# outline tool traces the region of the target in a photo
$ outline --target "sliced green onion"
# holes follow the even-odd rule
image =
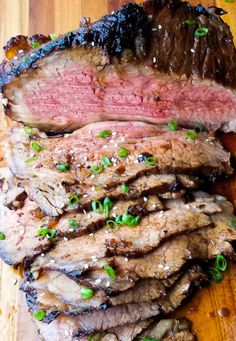
[[[25,125],[24,128],[23,128],[26,134],[31,135],[33,134],[33,131],[31,127]]]
[[[35,156],[33,156],[28,158],[23,162],[28,163],[32,162],[38,159],[37,158],[36,156]]]
[[[59,164],[56,166],[58,171],[63,171],[64,172],[68,171],[70,167],[68,163],[63,163],[65,164]]]
[[[68,221],[69,227],[73,229],[74,230],[75,230],[79,227],[79,223],[74,219],[69,219]]]
[[[146,337],[141,337],[140,340],[143,341],[159,341],[159,339]]]
[[[198,135],[197,134],[196,132],[192,131],[186,131],[185,134],[185,138],[187,139],[196,140]]]
[[[123,193],[128,193],[130,189],[129,189],[128,185],[124,183],[124,184],[121,185],[122,194]]]
[[[115,220],[116,224],[120,225],[123,224],[122,221],[122,216],[120,215],[118,215]]]
[[[112,131],[110,130],[104,130],[100,132],[97,136],[99,138],[104,138],[112,135]]]
[[[197,28],[195,32],[195,36],[198,37],[202,37],[207,35],[208,33],[208,28],[202,27],[198,28]]]
[[[32,48],[36,48],[40,47],[40,43],[38,42],[32,42],[32,45],[31,43]]]
[[[109,167],[110,166],[112,166],[112,163],[108,157],[104,156],[103,158],[102,156],[102,161],[105,165]]]
[[[213,267],[210,267],[208,270],[208,277],[209,281],[215,283],[219,283],[221,282],[223,278],[223,274],[217,269]]]
[[[230,225],[232,226],[230,227],[236,228],[236,216],[233,216],[231,219]]]
[[[113,204],[112,206],[112,202],[109,197],[106,197],[103,202],[104,212],[105,210],[105,216],[107,217],[109,216],[109,212],[112,208]]]
[[[101,202],[99,201],[93,201],[92,204],[92,210],[97,213],[102,214],[103,212],[103,206]]]
[[[58,35],[56,33],[52,33],[48,36],[50,36],[51,40],[53,40],[57,39]]]
[[[188,25],[193,25],[197,24],[197,21],[193,19],[187,19],[183,22]]]
[[[115,221],[111,220],[107,220],[106,225],[109,229],[114,230],[115,230],[115,231],[119,229],[119,227],[117,223]]]
[[[23,56],[22,59],[22,60],[25,64],[29,59],[27,56]]]
[[[94,294],[94,290],[91,288],[86,287],[82,287],[80,293],[80,297],[83,299],[90,299]]]
[[[74,194],[73,195],[69,197],[67,205],[69,206],[67,207],[76,208],[77,208],[79,203],[79,199],[77,194],[76,193]]]
[[[113,280],[115,280],[116,276],[115,270],[114,270],[112,266],[106,265],[105,264],[104,269],[105,271],[108,276]]]
[[[200,124],[196,124],[194,127],[194,129],[195,133],[199,133],[203,131],[203,126]]]
[[[36,311],[33,313],[33,317],[38,320],[40,321],[44,319],[46,316],[46,311],[42,310],[37,310],[39,311]]]
[[[36,152],[39,152],[45,149],[46,148],[40,145],[34,141],[31,143],[31,149]]]
[[[226,3],[233,3],[235,1],[233,0],[225,0]]]
[[[153,156],[146,158],[145,160],[145,164],[149,166],[155,166],[157,162],[155,157],[151,157]]]
[[[91,172],[91,173],[95,174],[99,174],[100,173],[104,170],[104,166],[99,164],[95,165],[93,165],[90,170]]]
[[[103,336],[103,334],[99,332],[95,333],[91,335],[88,337],[88,341],[101,341],[101,340]]]
[[[121,147],[119,148],[117,153],[120,158],[126,158],[129,153],[129,150],[124,147]]]
[[[216,260],[215,266],[217,270],[224,272],[227,268],[228,265],[226,260],[224,256],[222,255],[217,255]]]
[[[37,235],[40,237],[49,237],[47,238],[52,239],[56,237],[56,230],[54,229],[49,229],[45,227],[40,228],[37,232]]]
[[[124,213],[122,216],[122,223],[127,226],[131,227],[136,226],[140,223],[141,219],[141,217],[139,216],[135,216]]]
[[[170,131],[177,131],[178,129],[178,122],[175,120],[173,119],[168,122],[168,127]]]
[[[5,234],[2,232],[0,232],[0,240],[5,240]]]

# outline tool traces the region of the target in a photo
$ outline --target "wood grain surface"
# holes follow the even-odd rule
[[[77,28],[81,17],[88,16],[95,20],[102,15],[117,9],[124,3],[129,2],[125,0],[0,0],[0,46],[4,45],[9,38],[17,34],[52,33],[62,33]],[[202,289],[178,312],[178,316],[188,316],[193,322],[193,326],[198,336],[198,341],[236,341],[236,265],[232,264],[222,283],[211,287]],[[19,286],[21,281],[20,270],[13,270],[1,262],[0,269],[0,341],[39,341],[35,328],[27,311],[22,295],[19,291]],[[202,0],[203,5],[216,5],[228,11],[224,18],[231,27],[236,40],[236,0],[232,3],[221,0]],[[215,185],[212,191],[226,195],[236,205],[236,176]],[[236,158],[236,137],[232,134],[222,136],[222,140],[225,145]],[[219,317],[219,308],[227,307],[231,314],[227,317]],[[0,129],[3,130],[4,121],[0,120]],[[197,4],[199,0],[194,0],[190,3]],[[1,48],[0,59],[4,56]],[[2,135],[0,133],[0,142]],[[135,1],[139,3],[143,1]]]

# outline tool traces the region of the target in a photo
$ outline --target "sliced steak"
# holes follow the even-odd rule
[[[219,16],[226,12],[215,7],[192,6],[187,2],[163,0],[165,1],[148,1],[142,6],[135,4],[127,4],[116,13],[104,17],[92,24],[86,23],[76,31],[68,33],[35,49],[28,51],[27,37],[22,39],[22,48],[16,43],[16,48],[25,50],[25,54],[18,53],[11,61],[4,60],[0,68],[0,86],[9,103],[6,112],[13,118],[52,132],[70,131],[89,123],[108,119],[119,120],[144,120],[154,123],[164,123],[173,118],[178,119],[181,124],[193,125],[199,122],[209,128],[221,128],[225,131],[235,131],[236,100],[235,96],[236,82],[236,51],[228,25],[223,22]],[[193,25],[187,23],[188,18],[193,21]]]
[[[189,320],[183,318],[179,320],[175,319],[164,319],[157,322],[152,323],[152,319],[145,320],[135,324],[130,324],[112,329],[104,334],[100,332],[100,341],[108,341],[112,340],[125,341],[131,341],[136,340],[135,338],[138,334],[137,340],[141,340],[146,338],[150,340],[158,340],[167,341],[171,340],[182,341],[192,341],[196,340],[196,336],[191,330],[191,324]],[[79,338],[79,341],[89,341],[89,337],[86,336]],[[99,332],[91,335],[91,336],[99,338]],[[148,327],[146,330],[146,326]]]
[[[149,327],[140,334],[140,338],[144,337],[153,338],[160,340],[165,340],[165,341],[169,340],[184,341],[192,341],[196,340],[196,336],[195,335],[191,330],[191,323],[188,319],[183,318],[179,320],[177,319],[164,319],[157,322],[152,323]],[[132,339],[128,339],[127,341],[131,340],[132,341]]]
[[[85,300],[80,297],[81,290],[83,286],[70,279],[64,274],[54,271],[46,271],[39,275],[38,279],[33,282],[24,282],[21,288],[26,294],[26,300],[30,309],[33,311],[43,310],[47,312],[44,322],[50,322],[54,319],[61,313],[68,314],[84,314],[94,310],[104,310],[112,306],[131,303],[150,302],[165,296],[170,287],[174,285],[181,275],[181,274],[174,275],[174,276],[167,280],[144,279],[139,281],[133,288],[113,297],[109,297],[101,290],[96,290],[92,298]]]
[[[106,294],[101,290],[96,290],[94,296],[88,300],[82,299],[80,296],[82,286],[78,284],[64,275],[55,271],[48,271],[41,274],[37,280],[31,283],[29,282],[24,282],[20,288],[26,293],[26,299],[29,307],[32,311],[43,310],[47,311],[47,315],[44,321],[51,321],[57,316],[59,312],[75,312],[78,314],[86,312],[93,309],[104,309],[104,307],[108,301]]]
[[[38,219],[35,213],[37,206],[33,201],[26,197],[23,189],[17,187],[13,177],[8,169],[2,168],[0,170],[1,185],[0,192],[0,217],[1,223],[0,230],[1,234],[0,243],[0,257],[8,264],[16,266],[21,263],[25,257],[29,257],[33,258],[50,247],[51,242],[47,239],[42,240],[37,237],[37,232],[41,225],[41,219]]]
[[[78,327],[78,331],[96,331],[106,330],[129,323],[134,323],[158,315],[162,312],[166,314],[171,312],[178,307],[189,293],[192,286],[200,284],[205,277],[198,267],[196,269],[188,271],[176,284],[170,291],[165,298],[155,301],[147,303],[132,303],[125,305],[121,305],[109,308],[104,311],[96,311],[92,312],[87,315],[77,317]],[[162,306],[165,306],[164,311]],[[79,334],[79,332],[73,334]]]
[[[101,260],[109,254],[119,255],[119,254],[132,257],[147,253],[158,247],[160,243],[170,237],[190,232],[197,229],[201,229],[211,227],[214,225],[209,217],[201,213],[194,213],[189,209],[184,209],[180,208],[158,213],[153,213],[142,219],[139,225],[133,228],[122,226],[116,231],[109,230],[105,227],[91,236],[84,236],[72,239],[68,241],[62,241],[58,243],[56,247],[45,255],[44,257],[40,256],[33,262],[32,269],[53,269],[64,272],[73,276],[76,272],[77,275],[89,269],[97,266],[97,261]]]
[[[54,340],[53,337],[58,341],[64,341],[66,335],[68,340],[79,339],[84,333],[90,333],[95,330],[102,331],[115,328],[126,323],[140,323],[140,321],[145,320],[149,317],[168,313],[166,308],[162,312],[162,305],[169,308],[169,313],[183,302],[183,301],[190,293],[193,288],[201,283],[205,278],[198,266],[189,271],[183,276],[169,293],[164,300],[158,300],[150,304],[145,303],[124,305],[110,308],[104,311],[93,312],[87,315],[81,316],[69,316],[61,315],[49,325],[42,322],[35,321],[39,329],[39,333],[44,339],[44,341]],[[139,333],[140,329],[141,325],[139,325]],[[146,323],[145,321],[144,327],[145,328]],[[72,336],[74,333],[74,339]]]
[[[31,145],[32,141],[37,135],[28,136],[22,128],[14,128],[10,135],[6,150],[7,159],[13,173],[19,177],[24,184],[27,191],[32,195],[43,211],[53,216],[60,214],[68,207],[68,200],[70,196],[76,193],[78,197],[90,195],[90,193],[103,188],[100,196],[104,197],[104,190],[110,190],[120,184],[130,182],[145,174],[168,173],[199,175],[213,179],[222,174],[232,174],[232,169],[230,165],[230,155],[223,148],[218,140],[204,133],[199,133],[195,141],[185,137],[186,131],[182,130],[172,132],[165,128],[139,122],[105,122],[89,125],[63,138],[49,139],[39,133],[40,137],[33,142],[46,149],[32,155]],[[98,133],[105,129],[110,130],[115,134],[104,139],[97,137]],[[120,148],[125,148],[130,152],[126,158],[120,158],[117,154]],[[102,168],[102,157],[107,157],[114,164],[109,167]],[[57,165],[68,164],[68,171],[57,171]],[[162,178],[160,184],[155,185],[157,191],[163,192]],[[91,173],[96,165],[100,167],[97,174]],[[146,160],[150,155],[154,158],[150,164]],[[145,182],[139,192],[145,191]],[[169,185],[176,183],[176,177]],[[119,190],[115,195],[121,195]],[[183,149],[185,152],[183,160]]]

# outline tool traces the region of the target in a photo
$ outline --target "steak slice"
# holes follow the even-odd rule
[[[80,28],[28,52],[28,44],[23,54],[19,53],[12,61],[5,60],[0,67],[0,86],[9,103],[6,112],[13,118],[52,132],[70,131],[91,122],[109,119],[118,120],[144,120],[154,123],[164,123],[173,118],[178,119],[181,124],[192,125],[200,122],[208,128],[221,128],[225,131],[235,131],[236,100],[235,96],[236,80],[236,51],[228,25],[221,20],[220,16],[224,11],[214,7],[192,6],[187,2],[165,0],[161,1],[147,1],[141,6],[134,4],[126,4],[118,12],[104,17],[92,24],[86,23]],[[198,28],[207,28],[203,36],[198,36]],[[187,23],[188,18],[193,21],[193,26]]]
[[[48,239],[40,240],[37,236],[37,232],[41,225],[41,220],[35,216],[35,211],[38,207],[34,202],[27,198],[23,189],[16,186],[13,178],[9,170],[5,168],[0,168],[0,210],[1,218],[0,216],[1,223],[0,230],[1,234],[0,247],[0,256],[7,264],[16,266],[23,262],[23,259],[28,256],[32,257],[31,259],[48,249],[51,243]]]
[[[106,330],[129,323],[134,323],[158,315],[162,312],[166,314],[170,313],[178,307],[189,293],[192,286],[197,285],[197,286],[206,278],[198,267],[196,269],[192,269],[185,274],[183,276],[170,291],[165,298],[155,301],[146,303],[132,303],[125,305],[119,305],[103,311],[94,311],[86,315],[77,317],[78,331],[73,334],[79,335],[81,331],[86,331],[84,332]]]
[[[33,282],[25,281],[20,288],[26,293],[26,300],[29,308],[33,311],[43,310],[47,312],[44,322],[50,322],[56,318],[60,313],[69,314],[84,314],[94,310],[104,310],[112,306],[131,303],[150,302],[165,296],[170,287],[174,285],[181,275],[179,274],[173,276],[166,280],[146,279],[138,281],[134,288],[128,290],[114,297],[109,297],[101,290],[96,290],[94,295],[90,299],[86,300],[80,298],[80,293],[83,286],[70,279],[64,274],[54,271],[46,271],[39,275],[38,279]]]
[[[65,341],[65,334],[68,340],[77,339],[81,337],[84,332],[87,333],[97,330],[99,331],[117,327],[124,324],[126,320],[129,323],[140,323],[141,320],[146,320],[145,316],[157,316],[161,313],[168,314],[166,307],[163,312],[162,311],[162,305],[169,308],[169,313],[183,302],[183,301],[190,293],[194,287],[199,285],[205,278],[198,266],[188,271],[177,283],[164,299],[157,300],[150,304],[145,303],[124,305],[110,308],[104,311],[93,312],[87,315],[81,316],[70,316],[60,315],[49,325],[36,320],[35,322],[39,329],[39,333],[44,339],[44,341],[50,340]],[[74,339],[72,336],[74,333]]]
[[[108,341],[112,340],[123,341],[131,341],[136,340],[136,336],[138,335],[137,340],[144,338],[155,340],[170,341],[168,340],[185,341],[192,341],[196,340],[196,336],[191,330],[191,324],[189,320],[183,318],[179,320],[177,319],[164,319],[157,322],[152,323],[152,319],[145,320],[135,324],[130,324],[120,327],[114,328],[109,331],[105,334],[100,333],[100,341]],[[89,338],[87,336],[77,339],[80,341],[89,341]],[[91,334],[94,338],[95,336],[99,337],[99,333]]]
[[[214,226],[210,218],[202,213],[195,213],[188,209],[180,208],[158,213],[153,213],[143,218],[138,226],[133,228],[122,226],[119,230],[113,231],[106,228],[101,229],[92,236],[84,236],[72,239],[68,241],[62,241],[57,244],[56,247],[43,256],[39,256],[32,264],[32,269],[54,269],[74,276],[75,272],[78,275],[89,269],[97,266],[97,261],[104,263],[103,258],[110,254],[119,255],[124,255],[132,257],[141,255],[151,251],[159,246],[161,242],[171,237],[193,231],[197,229],[201,229]]]
[[[197,340],[195,335],[191,330],[191,322],[188,320],[184,318],[181,319],[165,319],[158,321],[160,322],[155,322],[145,330],[138,336],[142,337],[155,338],[155,339],[168,341],[171,340],[176,341],[193,341]],[[132,341],[132,339],[127,339],[127,341]]]
[[[143,175],[159,173],[171,174],[176,173],[204,176],[213,179],[222,174],[232,174],[232,169],[230,165],[230,154],[224,150],[219,141],[204,132],[197,135],[196,141],[185,137],[185,130],[170,131],[165,127],[156,126],[139,122],[109,122],[92,124],[62,138],[51,139],[40,133],[30,136],[26,134],[22,128],[12,128],[6,148],[6,156],[11,169],[16,176],[20,178],[26,189],[39,205],[41,209],[50,215],[55,216],[62,213],[68,206],[68,200],[70,196],[76,193],[80,199],[84,194],[87,203],[91,201],[89,197],[92,192],[98,191],[97,196],[104,197],[104,191],[110,191],[123,183],[129,183]],[[110,130],[116,135],[104,139],[97,137],[98,133],[105,129]],[[154,182],[157,191],[163,192],[163,179],[156,178],[149,180]],[[32,154],[32,138],[35,138],[34,142],[45,149]],[[102,168],[102,157],[107,157],[114,164],[109,167]],[[119,148],[126,148],[130,154],[125,158],[118,157]],[[69,170],[64,172],[57,170],[57,165],[68,164]],[[164,182],[169,183],[170,189],[165,191],[171,191],[171,186],[176,181],[176,177],[171,179],[164,178]],[[145,181],[141,187],[139,182],[134,186],[140,188],[138,195],[146,190]],[[91,173],[95,165],[100,165],[99,175]],[[154,163],[149,164],[146,159],[151,156]],[[120,190],[113,195],[120,196]],[[183,160],[183,150],[185,151]]]

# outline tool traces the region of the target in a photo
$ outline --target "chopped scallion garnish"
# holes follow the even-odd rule
[[[225,0],[226,3],[233,3],[235,1],[233,0]]]
[[[63,163],[65,164],[59,164],[57,165],[57,169],[58,171],[62,171],[65,172],[69,170],[69,168],[70,168],[68,163]]]
[[[5,234],[2,232],[0,232],[0,240],[5,240]]]
[[[74,230],[75,230],[79,227],[79,223],[74,219],[69,219],[68,222],[70,228]]]
[[[195,32],[195,36],[198,37],[202,37],[207,35],[208,33],[208,28],[204,27],[199,27],[201,28],[197,28]]]
[[[50,36],[51,40],[53,40],[57,39],[58,35],[56,33],[52,33],[48,36]]]
[[[197,133],[199,133],[203,131],[203,126],[200,124],[196,124],[194,127],[194,131]]]
[[[106,197],[103,202],[103,205],[106,218],[107,217],[109,216],[109,212],[112,208],[112,206],[113,206],[111,201],[109,197]]]
[[[128,185],[124,183],[124,184],[121,185],[122,194],[123,193],[128,193],[129,191],[130,190]]]
[[[104,138],[112,135],[112,131],[110,130],[104,130],[100,132],[97,136],[99,138]]]
[[[177,131],[178,129],[178,122],[175,120],[173,119],[168,122],[168,127],[170,131]]]
[[[145,337],[141,337],[140,340],[143,341],[160,341],[158,339],[154,338]]]
[[[112,163],[108,157],[104,156],[103,158],[102,156],[102,162],[108,167],[112,166]]]
[[[46,316],[46,311],[42,310],[37,310],[39,311],[36,311],[33,313],[33,317],[38,320],[40,321],[44,319]]]
[[[102,214],[103,212],[103,206],[101,202],[99,201],[93,201],[92,204],[92,210],[97,213]]]
[[[116,276],[115,270],[114,270],[112,266],[108,265],[105,265],[104,268],[105,271],[108,276],[113,280],[115,280]]]
[[[67,205],[69,206],[67,207],[74,208],[78,208],[79,200],[78,196],[76,193],[74,194],[73,195],[69,197]]]
[[[27,56],[23,56],[22,59],[22,60],[25,64],[29,59]]]
[[[80,297],[83,299],[90,299],[94,294],[94,290],[91,288],[86,287],[82,287],[80,293]]]
[[[33,156],[28,158],[23,162],[28,163],[32,162],[38,159],[37,158],[36,156],[35,156]]]
[[[208,270],[208,278],[210,282],[219,283],[221,282],[223,278],[223,274],[217,269],[213,267],[210,267]]]
[[[186,131],[185,134],[185,138],[187,139],[196,140],[198,136],[198,134],[196,132],[192,131]]]
[[[126,158],[128,156],[129,152],[129,150],[124,147],[121,147],[119,148],[117,153],[120,158]]]
[[[236,228],[236,216],[233,216],[231,219],[230,225],[232,226],[230,227]]]
[[[220,271],[223,272],[227,269],[227,265],[228,265],[226,260],[224,256],[222,255],[217,255],[216,259],[215,268]]]
[[[103,336],[103,334],[99,332],[95,333],[94,333],[88,337],[88,341],[101,341]]]
[[[148,157],[147,159],[146,157],[145,163],[146,165],[151,166],[155,166],[157,162],[155,157]]]
[[[115,230],[115,231],[119,229],[119,228],[118,224],[114,221],[112,220],[108,220],[106,223],[106,225],[109,229],[114,230]]]
[[[23,128],[26,134],[31,135],[33,134],[33,131],[31,127],[25,125],[24,128]]]
[[[100,173],[104,170],[104,166],[99,164],[95,165],[93,165],[90,169],[91,173],[95,174],[99,174]]]
[[[36,48],[40,47],[40,43],[38,42],[32,42],[32,45],[31,43],[32,48]]]
[[[141,217],[139,216],[135,216],[124,213],[122,216],[122,223],[127,226],[132,227],[136,226],[140,223],[141,219]]]
[[[197,24],[197,21],[193,19],[187,19],[183,22],[188,25],[193,25]]]
[[[31,149],[36,152],[39,152],[45,149],[45,148],[34,141],[32,142],[31,143]]]
[[[55,238],[56,236],[56,230],[52,229],[49,229],[45,227],[40,228],[37,232],[37,235],[40,237],[46,237],[50,239]]]

